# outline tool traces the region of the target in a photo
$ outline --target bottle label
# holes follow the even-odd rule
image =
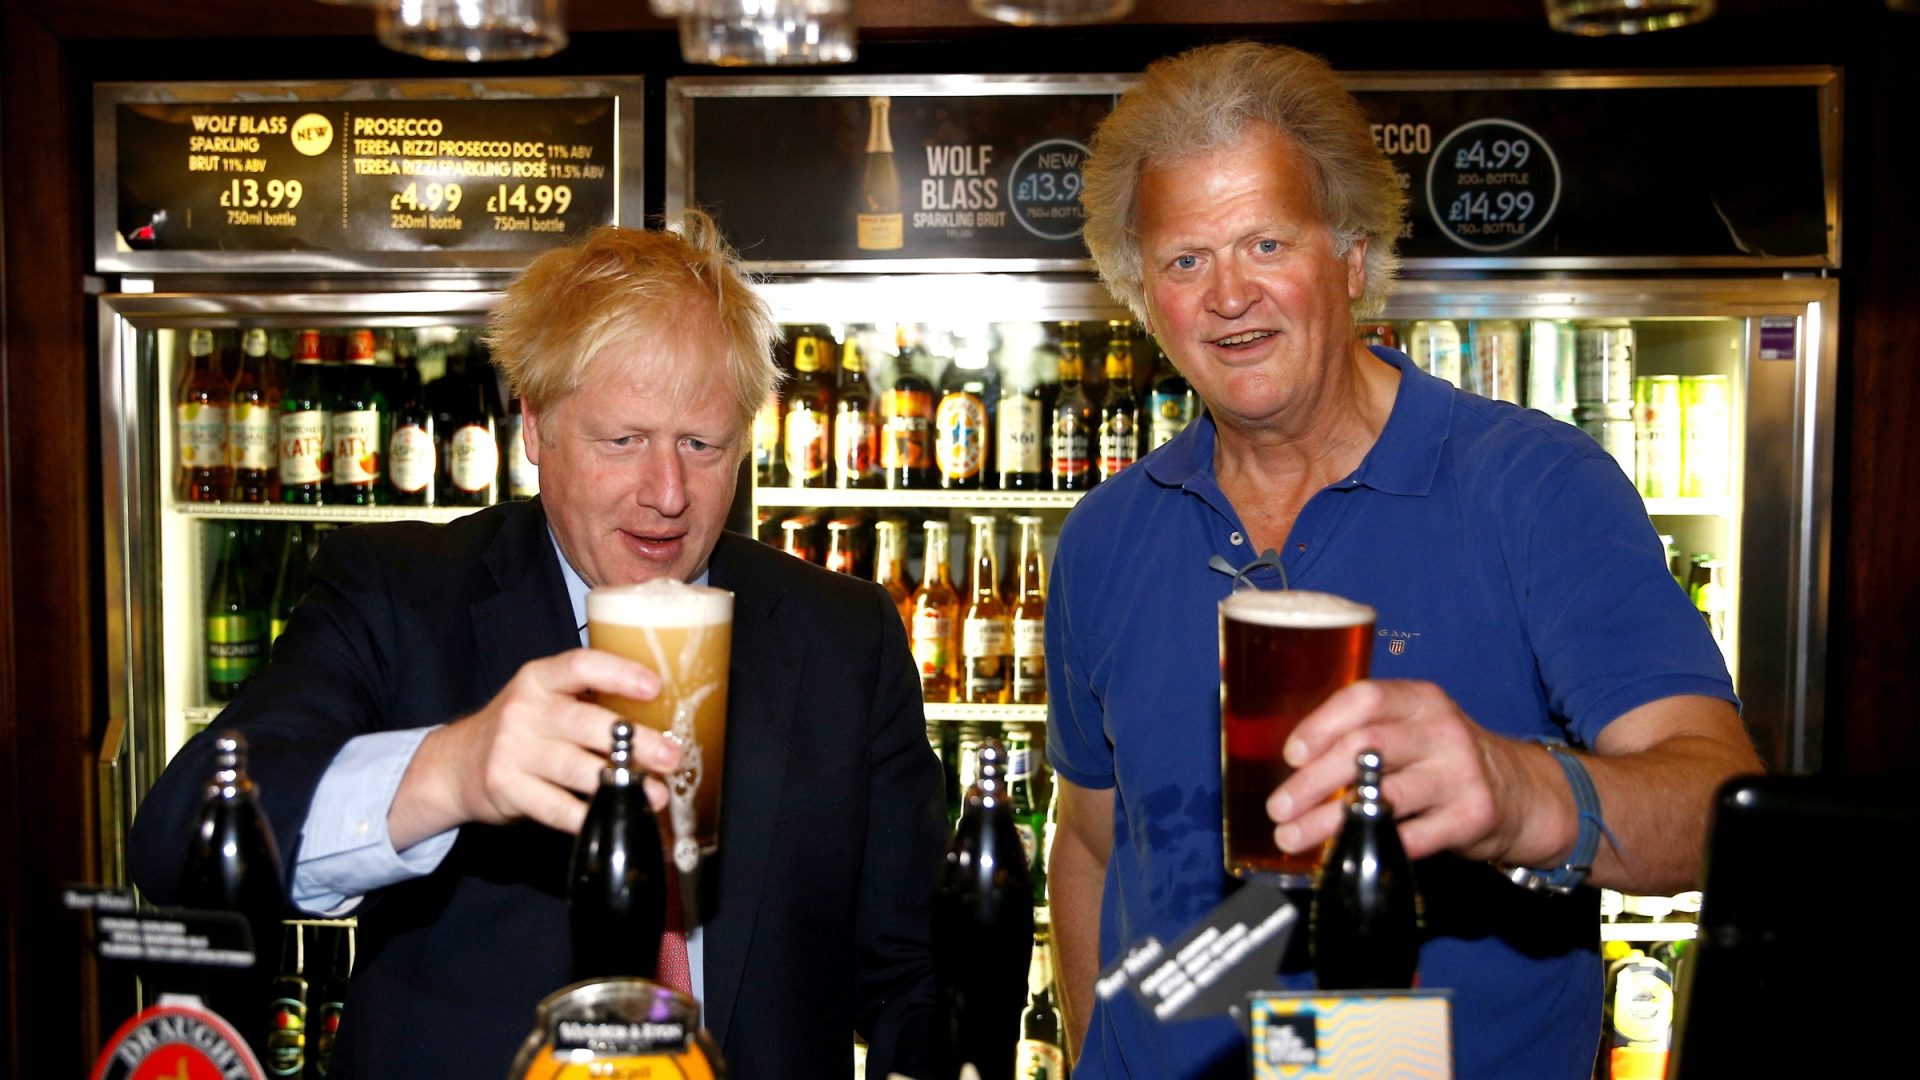
[[[1020,1080],[1061,1080],[1067,1075],[1064,1054],[1061,1048],[1039,1040],[1023,1039],[1017,1045],[1014,1076]]]
[[[1159,393],[1150,394],[1149,400],[1151,413],[1149,440],[1151,449],[1156,449],[1170,441],[1179,434],[1193,420],[1193,399],[1190,395]]]
[[[531,499],[539,494],[539,469],[529,460],[526,451],[523,421],[517,417],[510,422],[507,449],[508,495],[514,499]]]
[[[996,409],[998,422],[997,451],[998,468],[1002,474],[1022,473],[1038,474],[1042,467],[1042,422],[1040,401],[1024,396],[1009,396],[1001,399]]]
[[[857,247],[861,250],[895,250],[903,247],[903,215],[898,213],[886,214],[857,214]]]
[[[470,493],[484,491],[497,481],[499,461],[498,445],[492,433],[482,425],[468,424],[456,431],[450,442],[450,474],[453,485],[462,491]]]
[[[1103,419],[1099,435],[1100,447],[1100,467],[1103,477],[1111,477],[1136,461],[1138,450],[1137,430],[1134,418],[1129,412],[1117,412]]]
[[[1010,656],[1010,636],[1008,620],[1001,618],[966,618],[962,624],[963,656],[967,658],[981,658]]]
[[[225,406],[189,402],[177,406],[180,463],[183,468],[201,470],[225,466],[228,461],[229,409]]]
[[[263,652],[262,618],[257,612],[209,615],[205,620],[206,657],[208,681],[228,686],[236,686],[252,674],[259,665]]]
[[[431,435],[418,424],[410,423],[395,429],[390,440],[388,464],[390,482],[396,491],[406,494],[416,494],[425,490],[431,481],[437,467],[435,442]]]
[[[878,418],[873,412],[862,409],[847,409],[837,413],[834,422],[834,461],[838,476],[850,480],[864,477],[877,470],[880,433]]]
[[[912,628],[913,650],[923,678],[943,674],[949,665],[951,653],[952,618],[928,612],[918,612],[914,615]]]
[[[331,1074],[332,1064],[332,1053],[344,1009],[342,1001],[328,1001],[319,1006],[311,1051],[308,1056],[315,1075],[323,1080]]]
[[[333,444],[332,479],[335,485],[367,485],[378,481],[382,474],[379,447],[380,412],[372,410],[335,412],[331,423]]]
[[[305,1003],[296,998],[280,997],[272,1003],[272,1028],[267,1037],[267,1071],[276,1076],[298,1076],[305,1065],[305,1033],[307,1009]]]
[[[1056,415],[1053,436],[1053,472],[1058,477],[1078,478],[1085,475],[1092,467],[1088,429],[1076,411],[1065,411]]]
[[[1043,618],[1018,618],[1013,621],[1012,644],[1012,655],[1023,660],[1042,658],[1044,654],[1044,630],[1045,624]]]
[[[933,406],[930,394],[922,391],[894,389],[882,395],[883,435],[881,451],[883,467],[889,470],[930,468],[933,464],[932,444],[932,422]]]
[[[987,420],[984,405],[978,397],[970,393],[956,392],[947,395],[942,399],[935,417],[935,448],[937,464],[943,476],[956,480],[973,478],[979,476],[984,462]]]
[[[1032,823],[1022,820],[1015,823],[1015,828],[1020,840],[1024,856],[1024,860],[1030,867],[1033,863],[1034,857],[1038,844],[1038,839],[1036,831]]]
[[[266,472],[274,467],[274,450],[273,411],[262,403],[246,402],[233,405],[231,423],[231,462],[236,469],[257,472]]]
[[[786,421],[786,463],[791,481],[798,486],[825,477],[831,460],[828,425],[824,415],[809,409],[802,408],[789,411]]]
[[[329,438],[328,414],[318,409],[283,413],[279,425],[279,462],[280,478],[283,485],[305,485],[319,483],[329,478],[331,468],[332,448]]]

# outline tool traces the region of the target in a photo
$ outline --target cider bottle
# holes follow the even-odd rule
[[[275,452],[274,415],[278,407],[278,389],[272,377],[266,331],[259,328],[249,328],[243,335],[242,354],[232,393],[229,441],[233,480],[231,501],[258,503],[272,501],[275,476]]]
[[[968,599],[962,623],[962,701],[979,704],[1002,704],[1007,701],[1011,663],[1010,622],[1008,609],[1001,599],[995,547],[995,518],[991,515],[977,515],[971,518],[972,529]]]
[[[316,506],[327,501],[327,490],[331,477],[332,448],[320,331],[303,329],[297,337],[293,360],[293,373],[281,402],[278,431],[278,467],[282,503]]]
[[[374,381],[374,334],[364,329],[350,333],[347,363],[330,411],[332,443],[332,484],[328,501],[345,505],[374,505],[385,501],[385,434],[389,418],[388,403]]]
[[[958,597],[951,580],[949,565],[949,527],[945,520],[927,520],[922,524],[925,531],[924,577],[913,598],[911,632],[913,652],[920,671],[924,701],[944,704],[957,699],[958,659],[955,639],[957,627]]]
[[[885,518],[875,524],[875,557],[876,579],[886,590],[900,613],[904,628],[910,636],[912,629],[914,591],[906,569],[906,540],[904,523],[894,518]]]
[[[1045,581],[1040,530],[1042,519],[1032,514],[1015,517],[1018,534],[1018,573],[1011,622],[1012,679],[1010,701],[1020,704],[1042,704],[1047,698],[1045,655]]]
[[[176,413],[179,497],[188,502],[220,502],[227,498],[233,481],[228,443],[232,389],[218,362],[213,330],[195,328],[187,333],[190,370]]]

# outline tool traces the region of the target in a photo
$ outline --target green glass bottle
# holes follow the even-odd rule
[[[205,602],[204,619],[206,693],[210,701],[223,702],[231,700],[242,683],[254,672],[264,657],[267,634],[267,617],[257,591],[240,521],[221,522],[220,552]]]

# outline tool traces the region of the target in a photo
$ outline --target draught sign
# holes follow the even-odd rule
[[[1506,119],[1482,119],[1463,124],[1444,137],[1428,162],[1426,182],[1427,206],[1441,233],[1458,246],[1474,252],[1500,252],[1514,248],[1541,233],[1557,209],[1561,188],[1560,166],[1550,145],[1534,129]]]

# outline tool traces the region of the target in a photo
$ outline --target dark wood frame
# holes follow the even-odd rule
[[[0,0],[0,438],[6,466],[0,494],[0,1023],[0,1075],[79,1075],[131,1001],[124,987],[102,987],[57,896],[63,883],[98,880],[95,763],[104,728],[99,455],[93,309],[86,292],[91,179],[86,88],[94,80],[270,77],[343,74],[322,64],[351,64],[354,77],[444,75],[448,69],[387,57],[368,47],[368,13],[296,0],[154,4],[138,0]],[[1920,759],[1904,621],[1920,608],[1920,455],[1909,446],[1912,417],[1920,415],[1920,275],[1909,262],[1920,247],[1920,212],[1907,192],[1920,169],[1912,133],[1920,130],[1920,85],[1902,61],[1920,51],[1920,16],[1890,14],[1880,0],[1728,0],[1707,26],[1634,40],[1575,41],[1546,33],[1537,0],[1390,0],[1352,7],[1255,0],[1142,0],[1128,24],[1073,32],[1015,31],[968,16],[962,1],[858,0],[866,71],[959,70],[1054,71],[1136,70],[1146,59],[1189,43],[1229,35],[1261,35],[1325,52],[1341,68],[1666,67],[1838,64],[1846,73],[1844,245],[1827,770],[1863,773],[1912,772]],[[681,74],[668,31],[635,0],[573,0],[574,48],[556,62],[570,73]],[[276,51],[298,48],[319,58],[295,60]],[[657,100],[647,127],[659,132]]]

